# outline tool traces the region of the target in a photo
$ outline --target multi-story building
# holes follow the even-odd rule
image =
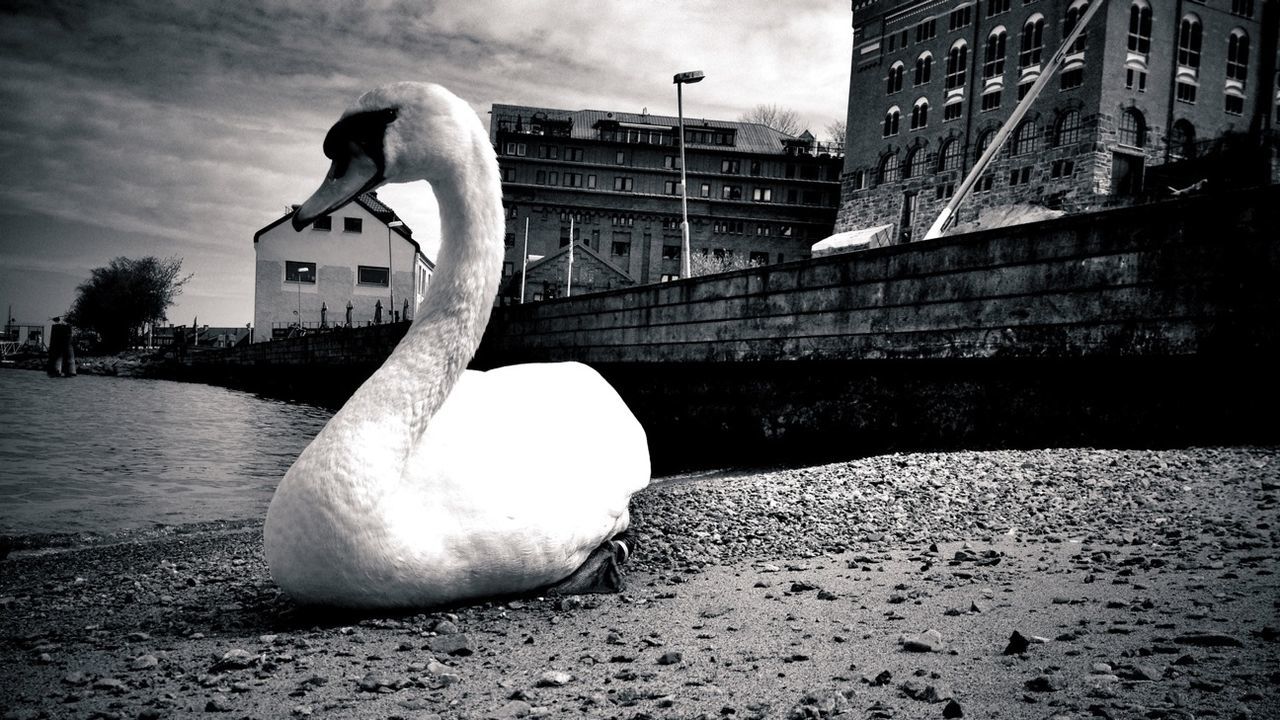
[[[1045,88],[961,208],[960,222],[973,221],[983,209],[1028,203],[1075,211],[1199,180],[1277,181],[1273,125],[1280,110],[1276,76],[1280,5],[1276,0],[1108,0],[1068,51],[1063,66]],[[839,231],[894,223],[896,242],[920,239],[1089,5],[1089,0],[852,0],[854,39]]]
[[[495,104],[492,109],[491,136],[499,155],[507,216],[504,296],[518,298],[527,227],[529,256],[548,259],[570,243],[571,223],[574,240],[592,249],[574,265],[573,294],[637,283],[659,282],[679,277],[681,248],[681,186],[677,117],[590,110],[577,111]],[[685,135],[691,251],[696,254],[727,255],[757,263],[774,263],[808,257],[810,244],[832,233],[839,193],[840,154],[836,148],[818,143],[807,132],[795,138],[759,124],[685,118]],[[550,272],[554,263],[542,262],[538,277],[531,268],[525,283],[525,299],[563,296],[569,278]]]
[[[412,318],[422,300],[434,268],[412,236],[412,231],[372,192],[367,192],[330,214],[317,219],[311,226],[296,233],[289,222],[298,206],[254,234],[255,264],[254,343],[288,335],[295,326],[309,329],[324,326],[361,325]]]

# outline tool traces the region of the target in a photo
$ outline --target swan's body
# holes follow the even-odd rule
[[[442,245],[436,272],[417,317],[399,346],[302,453],[281,482],[268,511],[265,529],[266,558],[276,583],[299,602],[354,607],[424,607],[480,597],[533,590],[562,580],[580,567],[592,551],[628,526],[629,497],[649,482],[649,461],[645,433],[617,394],[593,370],[575,363],[514,366],[484,373],[464,371],[481,338],[500,279],[504,222],[497,162],[480,120],[464,102],[435,85],[400,83],[366,93],[330,132],[324,147],[334,163],[327,181],[295,215],[295,228],[340,206],[358,193],[386,182],[428,179],[440,206]]]

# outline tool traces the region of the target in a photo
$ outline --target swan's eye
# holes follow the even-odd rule
[[[398,110],[394,108],[357,113],[340,119],[329,131],[325,138],[323,148],[325,156],[345,166],[353,153],[362,152],[381,166],[383,159],[383,140],[387,126],[397,118]]]

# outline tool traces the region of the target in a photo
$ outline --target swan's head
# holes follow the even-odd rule
[[[380,87],[363,95],[343,115],[326,135],[323,146],[325,155],[333,161],[325,180],[294,214],[292,223],[295,230],[302,230],[317,218],[337,209],[362,193],[385,184],[421,180],[432,182],[456,178],[474,158],[473,150],[477,145],[488,146],[488,137],[478,117],[464,101],[437,84],[402,82]]]

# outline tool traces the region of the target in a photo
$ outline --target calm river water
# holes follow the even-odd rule
[[[71,379],[50,378],[40,372],[0,369],[0,533],[103,532],[216,520],[239,520],[263,517],[276,484],[306,444],[318,433],[332,413],[313,407],[266,399],[245,393],[207,385],[82,375]]]

